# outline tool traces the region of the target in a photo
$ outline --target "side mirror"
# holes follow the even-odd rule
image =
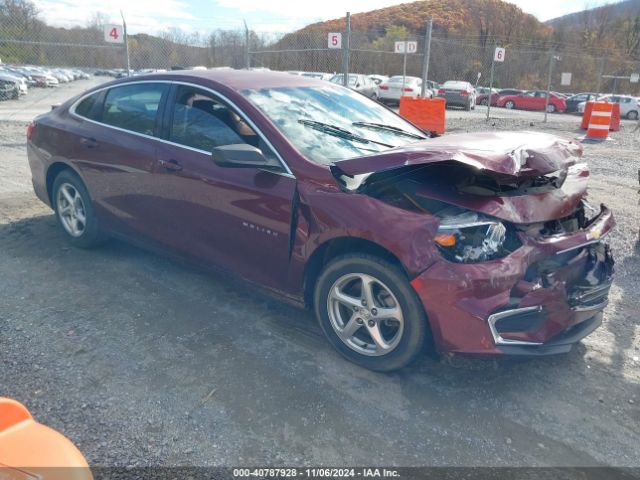
[[[212,152],[212,159],[219,167],[234,168],[253,168],[276,169],[280,169],[282,165],[276,160],[265,157],[261,150],[248,144],[233,144],[214,148]]]

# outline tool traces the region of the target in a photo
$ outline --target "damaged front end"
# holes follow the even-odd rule
[[[430,321],[437,349],[441,352],[542,355],[565,352],[600,325],[613,275],[613,260],[609,247],[603,240],[615,224],[612,213],[603,205],[598,211],[585,201],[589,169],[578,160],[582,150],[575,144],[546,136],[540,148],[532,140],[523,147],[521,143],[496,153],[494,149],[485,162],[479,150],[439,146],[425,153],[421,162],[415,150],[410,152],[401,165],[366,173],[362,165],[338,163],[333,172],[344,190],[367,195],[403,208],[421,212],[439,220],[439,228],[433,240],[442,257],[411,281],[422,302]],[[379,157],[372,163],[385,164]]]

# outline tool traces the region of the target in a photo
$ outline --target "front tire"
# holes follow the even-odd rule
[[[67,239],[75,246],[82,248],[90,248],[98,245],[103,242],[105,238],[99,230],[95,213],[90,196],[84,184],[78,175],[69,170],[63,170],[54,180],[52,192],[52,201],[58,222]]]
[[[508,109],[514,109],[515,107],[515,103],[512,101],[507,101],[504,106]]]
[[[634,110],[627,113],[627,118],[630,120],[638,120],[638,112]]]
[[[326,265],[315,284],[314,303],[316,316],[325,335],[334,348],[351,362],[372,370],[386,372],[400,369],[413,361],[424,346],[428,330],[426,315],[419,299],[402,271],[390,262],[374,256],[362,254],[351,254],[336,258]]]
[[[556,112],[556,108],[554,104],[548,104],[547,107],[547,112],[550,113],[554,113]]]

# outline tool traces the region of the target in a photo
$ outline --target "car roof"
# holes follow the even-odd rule
[[[135,81],[166,80],[183,81],[204,80],[239,91],[247,89],[310,86],[316,86],[327,87],[327,82],[315,78],[292,74],[285,72],[238,70],[231,69],[227,70],[179,70],[141,75],[119,79],[111,84],[116,85]]]

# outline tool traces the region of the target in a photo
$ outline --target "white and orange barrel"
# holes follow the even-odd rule
[[[587,130],[587,138],[594,139],[606,139],[610,128],[613,106],[611,103],[605,102],[595,102],[592,109]]]

